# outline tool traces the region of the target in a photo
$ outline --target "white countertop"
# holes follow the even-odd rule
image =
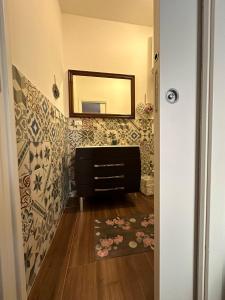
[[[108,145],[94,146],[87,146],[89,145],[85,146],[76,147],[77,149],[82,148],[106,148],[113,147],[111,148],[120,147],[139,147],[139,145]]]

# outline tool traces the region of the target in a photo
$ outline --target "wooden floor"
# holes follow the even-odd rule
[[[137,213],[154,213],[153,198],[143,196],[142,194],[132,194],[123,199],[98,199],[86,200],[85,205],[85,210],[82,214],[78,211],[78,207],[67,208],[63,216],[53,242],[39,273],[29,296],[29,300],[104,300],[154,300],[154,256],[152,251],[139,254],[95,261],[94,252],[94,219],[99,218],[121,216],[131,216]]]

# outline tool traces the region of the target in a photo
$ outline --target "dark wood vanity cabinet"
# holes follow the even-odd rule
[[[141,169],[140,150],[138,146],[114,146],[110,147],[85,147],[76,149],[75,162],[75,177],[78,196],[82,198],[96,195],[97,194],[121,192],[127,193],[138,192],[140,188]]]

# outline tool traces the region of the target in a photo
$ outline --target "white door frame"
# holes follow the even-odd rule
[[[27,299],[24,260],[23,239],[22,235],[21,216],[19,185],[16,138],[12,80],[12,67],[9,49],[9,41],[7,32],[6,7],[6,0],[0,0],[0,86],[0,173],[0,247],[0,298],[4,300],[23,300]]]
[[[199,170],[199,175],[198,206],[197,210],[198,232],[197,266],[197,282],[198,282],[196,294],[198,300],[207,300],[208,282],[208,250],[209,228],[209,214],[210,192],[211,161],[212,130],[212,100],[213,78],[213,61],[214,21],[214,0],[203,0],[202,15],[202,55],[201,78],[200,127],[200,144],[199,142],[200,157],[198,166]]]
[[[212,91],[213,49],[212,43],[213,39],[214,22],[213,17],[213,8],[214,0],[201,0],[199,3],[199,12],[201,12],[198,37],[201,43],[198,55],[199,55],[199,64],[198,68],[201,75],[201,82],[199,79],[199,84],[201,84],[200,90],[197,92],[199,101],[197,111],[198,124],[197,125],[197,137],[196,141],[197,145],[196,162],[196,174],[197,178],[196,183],[196,201],[195,224],[195,265],[193,299],[203,300],[207,300],[207,274],[208,254],[207,256],[208,246],[209,206],[210,188],[210,184],[209,180],[210,176],[211,139],[211,122],[212,110],[211,95]],[[159,244],[159,238],[157,235],[155,238],[156,243],[155,264],[155,300],[160,299],[159,290],[159,257],[160,253]],[[155,203],[155,210],[156,218],[159,217],[159,205],[157,201]],[[160,10],[160,0],[155,0],[156,9],[155,14]],[[155,51],[159,52],[159,41],[155,40]],[[155,70],[158,77],[159,75],[160,68],[156,62]],[[159,111],[157,94],[159,98],[159,92],[157,90],[156,101],[156,109]],[[159,26],[159,16],[156,16],[155,24],[155,25]],[[156,232],[159,232],[158,224],[156,224]],[[160,195],[155,195],[156,199],[160,199]],[[160,160],[157,153],[156,159]],[[160,179],[159,178],[155,178],[156,181]],[[154,119],[157,123],[157,118]],[[155,146],[158,146],[158,141]],[[156,88],[159,90],[159,86]]]
[[[27,299],[25,274],[23,252],[23,244],[21,222],[20,200],[18,182],[18,177],[17,156],[15,126],[11,64],[7,32],[6,7],[6,0],[0,0],[0,72],[2,92],[0,94],[0,199],[0,227],[5,229],[0,231],[0,298],[4,300],[12,299],[23,300]],[[201,123],[201,140],[200,151],[201,155],[200,170],[200,181],[198,218],[199,230],[198,261],[198,300],[205,300],[205,289],[206,281],[205,272],[207,268],[206,250],[207,244],[207,203],[209,195],[209,191],[207,187],[209,170],[210,140],[209,134],[210,128],[210,113],[211,109],[210,98],[210,83],[212,62],[211,57],[211,42],[212,38],[211,31],[211,0],[203,0],[204,5],[203,12],[203,36],[202,59],[204,63],[202,66]]]

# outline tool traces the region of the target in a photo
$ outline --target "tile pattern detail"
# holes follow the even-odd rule
[[[21,201],[22,224],[24,243],[24,253],[27,285],[28,294],[41,265],[55,232],[69,192],[68,187],[68,160],[66,139],[68,124],[68,120],[42,95],[40,91],[13,66],[14,97],[18,156],[19,178],[19,182]]]

